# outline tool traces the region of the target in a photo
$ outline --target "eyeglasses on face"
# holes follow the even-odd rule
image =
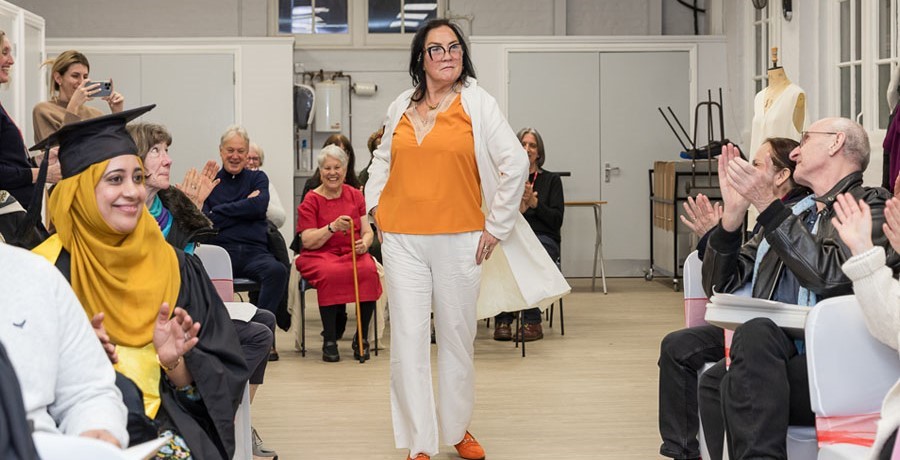
[[[455,43],[450,45],[446,49],[440,45],[432,45],[427,47],[426,50],[431,60],[435,61],[443,59],[446,53],[448,52],[452,58],[460,58],[463,52],[461,43]]]
[[[802,131],[801,134],[802,135],[800,143],[801,147],[805,145],[809,138],[809,135],[813,134],[834,135],[840,134],[837,132],[815,131]]]

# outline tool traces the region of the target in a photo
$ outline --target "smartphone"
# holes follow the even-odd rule
[[[90,97],[96,98],[110,96],[112,91],[112,86],[111,81],[90,81],[84,86],[89,86],[100,83],[99,90]]]

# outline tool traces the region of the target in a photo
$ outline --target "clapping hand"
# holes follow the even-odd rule
[[[160,307],[153,334],[153,343],[160,363],[170,368],[176,368],[182,356],[193,348],[199,341],[198,335],[201,325],[195,322],[184,309],[176,306],[173,316],[169,317],[170,308],[167,302],[163,302]]]
[[[118,364],[118,357],[116,349],[116,345],[112,343],[102,323],[104,318],[104,313],[101,312],[95,315],[91,320],[91,325],[95,334],[100,341],[103,348],[112,364]]]
[[[750,205],[749,201],[735,189],[728,172],[730,163],[736,159],[740,159],[740,152],[733,144],[729,143],[723,147],[722,153],[718,158],[718,173],[719,185],[723,201],[724,209],[722,216],[722,226],[725,231],[733,232],[740,228],[741,224],[743,223],[744,215]]]
[[[520,213],[524,213],[528,208],[536,208],[538,203],[537,197],[537,193],[533,189],[533,184],[530,182],[526,182],[523,193],[522,200],[520,204]]]
[[[895,252],[900,253],[900,199],[895,197],[887,201],[885,206],[884,213],[886,222],[883,226],[883,230]]]
[[[181,184],[175,186],[189,197],[198,209],[202,209],[204,203],[213,189],[219,184],[220,180],[216,178],[219,168],[218,163],[212,160],[208,160],[201,173],[192,167],[186,174]]]
[[[701,238],[717,225],[723,214],[723,209],[720,202],[712,204],[707,196],[698,193],[696,200],[690,197],[687,200],[683,205],[686,214],[680,216],[681,221],[696,235]]]
[[[733,158],[728,162],[727,170],[729,185],[753,205],[759,212],[763,212],[776,198],[772,188],[774,181],[775,171],[770,155],[763,155],[764,168],[758,169],[745,160],[739,157]]]
[[[865,252],[873,247],[872,236],[872,220],[869,206],[862,200],[857,201],[850,193],[838,194],[834,206],[835,216],[832,220],[832,224],[838,232],[841,239],[850,250],[852,255],[856,255]],[[885,224],[885,232],[888,232],[888,224]],[[897,208],[897,202],[893,208]],[[887,215],[887,208],[885,214]]]

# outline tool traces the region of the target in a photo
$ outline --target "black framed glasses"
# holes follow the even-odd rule
[[[836,135],[840,134],[837,132],[815,131],[802,131],[801,134],[802,135],[800,143],[801,147],[806,144],[810,134]]]
[[[461,43],[455,43],[446,48],[440,45],[432,45],[425,48],[431,60],[436,61],[441,60],[449,51],[449,55],[453,58],[460,58],[463,52]]]

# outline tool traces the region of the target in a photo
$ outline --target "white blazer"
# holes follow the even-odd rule
[[[481,289],[478,301],[478,318],[487,318],[504,311],[513,311],[534,307],[545,308],[572,290],[519,211],[519,207],[528,171],[527,155],[499,108],[494,98],[478,86],[475,79],[469,78],[463,88],[461,94],[463,108],[472,120],[476,159],[483,195],[482,206],[486,216],[485,229],[501,241],[483,267]],[[393,132],[409,105],[413,88],[401,94],[389,107],[385,123],[385,130],[381,143],[374,153],[365,190],[367,210],[376,207],[389,176]]]

